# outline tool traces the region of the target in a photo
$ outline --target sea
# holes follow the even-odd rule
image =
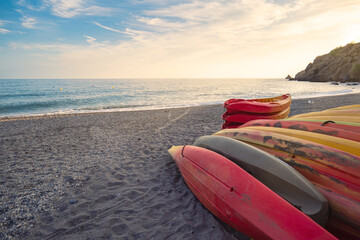
[[[272,97],[290,93],[293,99],[327,96],[360,92],[360,85],[355,85],[323,83],[295,81],[282,79],[194,79],[185,79],[0,79],[0,117],[9,117],[43,115],[78,113],[148,110],[217,104],[223,104],[227,99],[234,98],[246,99]]]

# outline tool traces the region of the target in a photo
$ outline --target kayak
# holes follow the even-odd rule
[[[260,113],[272,113],[281,112],[290,107],[291,103],[291,95],[289,94],[279,96],[270,98],[248,99],[249,100],[243,99],[230,99],[225,102],[224,105],[228,114],[233,114],[241,112]]]
[[[342,108],[344,109],[328,109],[323,111],[317,112],[312,112],[296,115],[289,117],[289,119],[309,119],[313,120],[334,121],[340,121],[354,123],[360,123],[360,109]]]
[[[327,199],[329,204],[329,220],[335,219],[342,222],[346,225],[359,230],[360,228],[360,216],[359,218],[360,210],[360,201],[359,199],[360,187],[358,183],[360,179],[353,176],[347,176],[346,173],[332,169],[328,166],[323,166],[313,162],[312,159],[302,157],[298,155],[292,155],[286,152],[272,148],[268,148],[257,144],[252,144],[252,145],[277,157],[280,158],[289,164],[310,181]],[[341,178],[345,176],[346,180]]]
[[[345,106],[334,108],[327,109],[322,111],[305,113],[296,115],[289,117],[289,119],[309,119],[313,120],[334,121],[340,121],[354,123],[360,123],[360,105],[349,105]]]
[[[351,126],[345,125],[345,128],[343,125],[331,123],[333,124],[327,124],[323,125],[314,123],[315,122],[295,121],[269,120],[264,119],[250,121],[240,126],[243,127],[256,126],[273,127],[290,129],[294,129],[303,131],[307,131],[331,136],[338,137],[355,141],[360,142],[360,126]],[[343,129],[346,128],[346,130]]]
[[[224,122],[221,127],[221,129],[226,129],[237,128],[243,124],[241,123],[236,123],[224,121]]]
[[[310,217],[324,227],[328,218],[328,202],[320,192],[304,177],[293,168],[284,162],[277,158],[248,144],[227,137],[217,136],[201,136],[192,145],[205,148],[218,153],[232,161],[257,179],[284,199]]]
[[[174,146],[168,150],[177,165],[185,181],[189,188],[201,203],[213,214],[227,224],[251,238],[258,239],[336,239],[335,237],[306,215],[290,204],[236,164],[224,157],[210,150],[194,146]]]
[[[306,140],[324,145],[341,150],[343,151],[360,157],[360,142],[355,141],[336,137],[326,135],[312,132],[290,129],[272,127],[252,126],[251,127],[241,128],[244,129],[255,130],[267,132],[271,132],[280,134],[297,138]]]
[[[360,157],[348,153],[328,146],[305,140],[272,132],[246,129],[247,128],[239,128],[235,129],[229,129],[221,130],[213,135],[230,137],[250,144],[279,158],[292,166],[317,187],[318,190],[328,199],[330,208],[330,216],[339,220],[360,230]]]
[[[359,124],[360,122],[360,116],[338,116],[329,115],[325,116],[305,116],[300,118],[302,119],[319,120],[326,122],[324,121],[345,122],[355,123]],[[295,116],[293,116],[288,119],[297,119],[297,117]]]
[[[345,130],[349,130],[350,128],[355,130],[359,133],[358,128],[352,128],[352,126],[355,126],[360,127],[360,123],[356,123],[343,121],[337,121],[316,119],[304,118],[294,118],[293,116],[290,118],[282,119],[282,121],[292,121],[311,122],[312,124],[316,124],[318,125],[335,127],[340,128]]]
[[[358,109],[347,109],[335,110],[329,109],[327,110],[326,110],[318,112],[312,112],[301,114],[299,114],[292,117],[297,118],[308,117],[317,116],[343,116],[356,117],[360,117],[360,110]]]
[[[329,115],[327,116],[305,116],[300,118],[303,119],[319,120],[326,121],[330,121],[339,122],[337,121],[346,122],[355,123],[359,124],[360,122],[360,116],[335,116]],[[290,119],[294,119],[297,117],[293,116],[295,117],[288,118]]]
[[[285,118],[289,115],[290,111],[290,107],[287,108],[280,112],[272,113],[249,113],[245,112],[236,114],[228,114],[228,112],[225,112],[222,117],[223,120],[227,123],[241,123],[241,124],[252,120],[261,119],[281,119]]]
[[[329,219],[326,225],[326,229],[330,231],[333,234],[341,239],[352,240],[356,240],[360,239],[360,229],[357,229],[346,224],[334,218],[330,218],[332,219]]]
[[[247,128],[238,128],[234,129],[225,129],[212,134],[216,136],[224,136],[236,139],[248,143],[260,145],[272,148],[309,159],[321,165],[330,166],[329,171],[330,171],[335,169],[347,174],[341,177],[345,179],[348,177],[353,176],[360,178],[360,157],[343,151],[338,149],[317,143],[302,139],[273,132],[256,130]]]
[[[332,108],[328,110],[336,110],[351,109],[360,109],[360,105],[358,104],[354,104],[356,105],[348,105]]]

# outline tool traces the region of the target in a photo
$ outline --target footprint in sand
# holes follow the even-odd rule
[[[118,224],[116,225],[111,228],[113,232],[117,235],[126,235],[128,233],[129,229],[129,227],[125,224]]]
[[[103,203],[113,199],[116,198],[116,195],[105,195],[107,196],[102,196],[95,200],[95,203]]]

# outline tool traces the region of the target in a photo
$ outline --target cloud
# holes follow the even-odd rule
[[[95,4],[94,3],[96,0],[48,0],[36,1],[22,0],[18,0],[16,3],[20,6],[28,10],[35,11],[42,11],[46,9],[50,9],[51,13],[56,16],[64,18],[72,18],[76,16],[83,15],[91,15],[102,16],[107,15],[113,11],[113,9],[109,8],[102,7]],[[22,9],[16,10],[22,12]]]
[[[127,27],[123,32],[103,25],[97,22],[92,22],[98,26],[110,31],[126,34],[129,38],[113,44],[107,42],[97,43],[96,37],[84,36],[89,45],[84,46],[76,45],[69,46],[59,45],[15,45],[12,47],[35,48],[51,51],[49,55],[54,64],[49,67],[50,61],[43,60],[47,65],[45,71],[51,74],[58,73],[62,77],[170,77],[283,77],[289,74],[294,74],[302,69],[319,54],[323,54],[342,44],[346,44],[345,34],[356,38],[355,31],[359,29],[360,15],[360,5],[358,1],[350,0],[329,0],[325,1],[313,0],[296,1],[286,4],[278,4],[274,1],[256,0],[241,0],[213,1],[196,0],[185,2],[178,2],[170,6],[161,4],[157,9],[133,15],[134,19],[126,23]],[[68,4],[66,9],[75,9],[84,7],[84,3],[80,1],[74,1],[79,3],[78,7],[71,8]],[[87,66],[85,71],[83,66]]]
[[[86,41],[92,48],[101,49],[101,51],[108,51],[109,46],[108,41],[106,41],[98,42],[96,38],[86,35],[83,35],[83,36],[86,40]]]
[[[340,2],[335,0],[323,1],[314,0],[296,1],[290,4],[277,4],[273,2],[258,0],[228,1],[195,1],[187,3],[182,3],[150,11],[145,11],[143,16],[138,16],[136,24],[125,31],[131,37],[131,41],[122,43],[115,46],[108,46],[109,52],[105,54],[93,48],[90,52],[82,50],[83,54],[97,55],[93,58],[101,59],[101,63],[108,68],[112,67],[114,75],[137,76],[141,71],[142,76],[153,76],[217,77],[228,76],[273,77],[294,71],[301,70],[317,55],[323,54],[342,43],[342,38],[344,26],[350,26],[360,21],[360,4],[354,1],[346,0]],[[126,66],[126,70],[119,68],[115,66]],[[289,62],[289,53],[294,57]],[[67,53],[63,58],[70,59]],[[94,71],[99,66],[94,66]]]
[[[26,0],[18,0],[16,3],[20,6],[33,11],[40,11],[44,9],[45,7],[46,6],[42,3],[38,4],[38,5],[33,2]]]
[[[95,21],[93,23],[98,26],[107,30],[119,33],[124,33],[122,31],[108,27],[101,24]]]
[[[259,0],[245,1],[218,1],[214,2],[204,1],[194,1],[190,3],[184,3],[160,9],[145,12],[146,17],[142,16],[137,18],[138,22],[135,29],[144,29],[143,31],[133,30],[131,27],[126,31],[131,32],[136,31],[136,39],[141,41],[145,44],[152,44],[162,43],[163,48],[176,49],[182,48],[187,50],[182,52],[185,54],[196,55],[197,51],[202,57],[207,51],[210,55],[216,52],[222,53],[225,50],[231,50],[235,47],[240,47],[249,43],[254,39],[262,39],[261,32],[284,19],[294,11],[290,6],[281,6],[263,1]]]
[[[289,4],[279,4],[262,0],[251,0],[233,1],[195,1],[188,3],[179,4],[155,10],[145,12],[146,16],[138,17],[138,24],[135,29],[144,29],[143,33],[146,37],[140,37],[141,31],[138,31],[137,39],[143,39],[150,43],[149,32],[153,33],[150,37],[154,36],[153,41],[158,42],[164,40],[165,46],[172,44],[178,40],[178,44],[185,48],[199,44],[193,49],[210,49],[220,52],[225,50],[236,51],[243,47],[260,44],[266,45],[292,37],[311,38],[311,34],[320,38],[320,34],[335,36],[344,26],[353,25],[360,16],[359,12],[360,4],[351,0],[338,2],[334,0],[326,1],[319,1],[311,0],[299,1]],[[297,39],[286,39],[288,41],[297,42]],[[265,46],[259,45],[258,49]],[[132,31],[131,26],[128,31]]]
[[[5,34],[10,33],[10,30],[4,28],[0,28],[0,34]],[[1,20],[0,21],[0,26],[2,26],[6,24],[7,23],[11,23],[11,21]]]
[[[45,5],[49,6],[50,7],[53,14],[60,17],[65,18],[71,18],[80,15],[91,15],[102,16],[108,14],[113,10],[111,9],[98,6],[90,4],[88,1],[80,0],[45,0]]]
[[[11,42],[8,44],[10,48],[15,49],[20,49],[31,50],[31,51],[35,50],[48,51],[55,52],[72,51],[79,48],[78,47],[78,46],[67,44],[60,44],[56,43],[52,44],[41,44],[25,43]]]
[[[9,30],[2,28],[0,28],[0,34],[6,34],[10,32]]]
[[[90,44],[94,44],[96,40],[96,38],[90,36],[84,35],[83,35],[86,39],[86,41]]]
[[[21,18],[22,23],[21,24],[23,27],[31,29],[35,28],[35,24],[37,23],[36,19],[32,17],[25,16]]]

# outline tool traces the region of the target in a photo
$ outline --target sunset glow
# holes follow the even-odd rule
[[[278,1],[254,0],[210,1],[200,0],[175,1],[141,0],[116,1],[110,0],[50,0],[38,1],[16,0],[3,0],[0,4],[0,78],[69,78],[186,77],[226,77],[261,78],[284,77],[288,74],[295,75],[317,56],[327,53],[334,48],[352,41],[360,41],[360,2],[351,0],[321,0]]]

